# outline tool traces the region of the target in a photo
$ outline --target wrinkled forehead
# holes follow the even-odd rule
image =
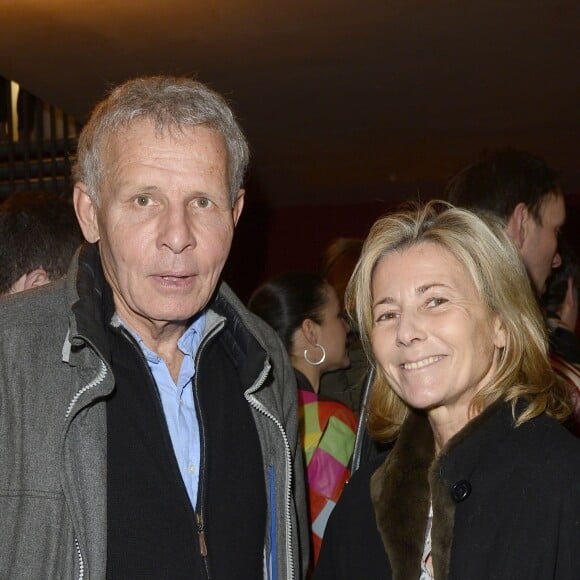
[[[481,302],[486,303],[486,289],[492,281],[487,280],[482,270],[478,265],[478,260],[473,258],[467,248],[453,248],[434,240],[420,240],[383,252],[376,261],[371,276],[371,288],[373,288],[377,268],[390,257],[396,255],[402,259],[395,261],[398,266],[398,271],[391,271],[391,276],[395,276],[414,270],[419,263],[423,272],[432,274],[433,281],[437,272],[448,275],[452,272],[468,287]],[[429,256],[429,259],[425,259],[425,255]]]
[[[205,157],[217,171],[223,171],[227,183],[229,178],[228,165],[228,154],[224,138],[218,131],[204,124],[179,126],[171,125],[160,127],[148,118],[139,118],[113,132],[109,132],[100,145],[100,154],[101,174],[105,180],[111,173],[120,169],[130,160],[137,160],[146,161],[149,157],[158,156],[183,156],[185,164],[189,158]]]

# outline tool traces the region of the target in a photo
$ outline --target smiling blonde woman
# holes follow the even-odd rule
[[[542,578],[569,579],[577,577],[580,564],[580,443],[558,423],[570,413],[566,392],[557,383],[549,365],[543,321],[518,254],[499,223],[438,201],[378,219],[371,230],[347,292],[367,355],[376,371],[367,427],[377,440],[398,439],[390,455],[360,469],[347,487],[329,523],[315,578],[488,579]]]

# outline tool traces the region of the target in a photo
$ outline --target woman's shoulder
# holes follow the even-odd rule
[[[512,437],[514,444],[518,447],[520,460],[527,462],[537,468],[543,466],[553,473],[558,473],[557,478],[562,482],[567,476],[574,479],[580,476],[580,439],[572,433],[558,421],[544,413],[515,428]]]
[[[340,580],[354,578],[375,578],[379,575],[388,579],[389,564],[383,544],[377,529],[375,515],[370,493],[370,480],[373,474],[381,466],[385,459],[383,455],[360,467],[353,475],[345,487],[338,503],[330,517],[324,536],[320,558],[314,576],[315,580]]]
[[[345,486],[340,500],[335,510],[337,514],[335,517],[339,520],[344,517],[345,523],[351,522],[360,516],[364,518],[369,508],[372,509],[372,505],[370,493],[370,480],[372,476],[384,463],[387,453],[384,453],[361,465],[356,472],[353,473]]]

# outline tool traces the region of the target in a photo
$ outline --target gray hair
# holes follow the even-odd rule
[[[249,149],[247,141],[231,109],[223,97],[203,84],[187,77],[153,76],[129,80],[113,89],[106,98],[96,105],[79,137],[76,162],[73,171],[74,180],[84,183],[93,201],[99,206],[99,190],[106,172],[103,161],[103,153],[106,149],[108,139],[120,129],[129,127],[134,121],[142,119],[152,120],[158,132],[174,128],[179,130],[200,125],[213,129],[224,138],[227,151],[229,190],[232,206],[242,185],[249,160]]]

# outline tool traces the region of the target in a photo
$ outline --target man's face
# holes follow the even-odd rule
[[[553,268],[558,267],[561,263],[561,259],[557,251],[559,232],[564,223],[566,217],[564,199],[561,194],[547,195],[541,210],[541,223],[536,222],[530,213],[520,249],[522,259],[538,295],[542,294],[545,289],[545,283]]]
[[[205,307],[214,291],[229,252],[235,226],[243,206],[243,191],[239,192],[237,200],[232,209],[228,186],[227,155],[223,138],[211,129],[201,126],[158,133],[149,121],[141,120],[111,138],[104,161],[107,165],[100,193],[100,205],[97,209],[78,183],[75,189],[77,211],[86,237],[91,242],[98,241],[105,276],[112,288],[117,312],[126,323],[146,339],[174,326],[183,327]],[[83,213],[89,216],[83,221]]]

